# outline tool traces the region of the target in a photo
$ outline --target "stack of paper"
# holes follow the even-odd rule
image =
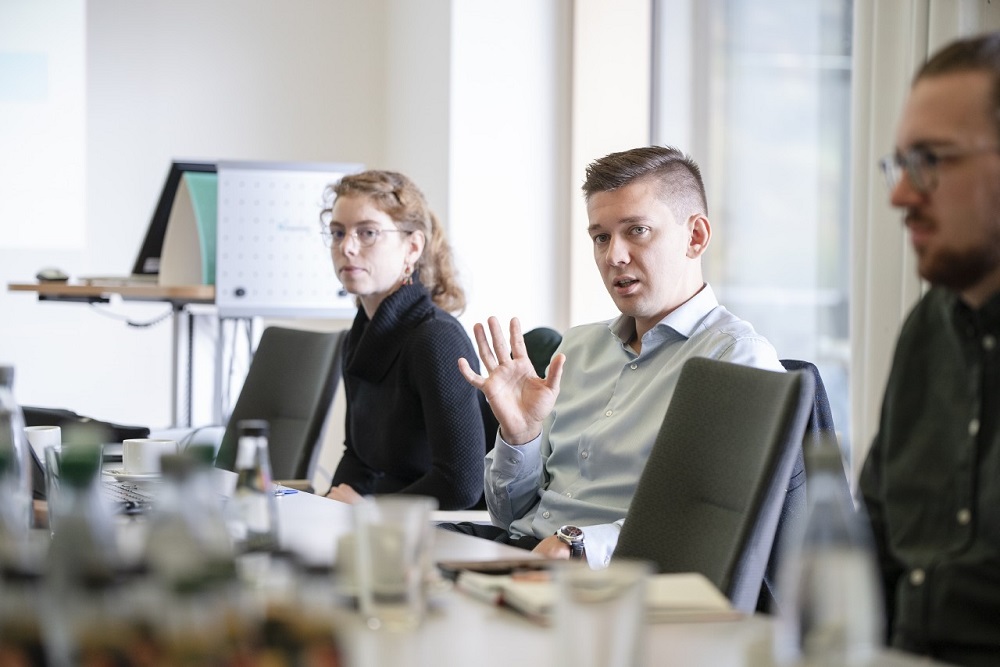
[[[698,573],[671,573],[651,576],[646,589],[647,621],[652,622],[685,621],[721,621],[741,618],[742,614],[732,608],[728,599],[705,577]],[[457,577],[458,588],[475,597],[491,603],[508,606],[540,622],[548,622],[553,610],[556,597],[555,585],[551,580],[529,579],[516,575],[495,575],[464,571]]]

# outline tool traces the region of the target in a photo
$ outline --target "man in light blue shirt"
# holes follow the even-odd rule
[[[592,568],[608,564],[639,478],[662,421],[684,362],[691,357],[705,357],[782,371],[775,349],[753,327],[722,308],[702,274],[701,258],[712,236],[699,166],[681,152],[671,147],[644,147],[606,156],[589,165],[583,187],[595,260],[606,287],[622,315],[610,321],[579,326],[568,331],[543,380],[537,376],[526,353],[519,321],[510,321],[509,345],[496,317],[488,318],[489,338],[482,324],[475,324],[475,335],[486,376],[474,372],[464,358],[458,362],[465,378],[485,394],[500,425],[493,451],[486,456],[485,495],[494,527],[468,527],[463,531],[528,547],[550,558],[584,555]]]

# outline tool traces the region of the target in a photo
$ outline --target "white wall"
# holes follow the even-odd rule
[[[564,329],[567,323],[566,288],[568,205],[565,195],[568,172],[570,65],[569,61],[570,1],[509,0],[505,2],[456,2],[452,4],[450,124],[448,136],[450,183],[448,212],[452,242],[470,301],[463,319],[469,326],[495,314],[505,327],[510,317],[518,316],[525,331],[541,325]]]
[[[572,208],[572,224],[569,242],[571,260],[570,275],[570,324],[575,324],[615,317],[618,313],[594,263],[592,243],[586,231],[588,222],[580,188],[584,179],[586,166],[594,160],[610,153],[648,144],[650,140],[651,66],[651,34],[652,10],[650,0],[577,0],[574,6],[573,29],[573,101],[571,167],[572,180],[567,196]]]
[[[72,252],[43,247],[36,251],[0,250],[0,276],[5,282],[30,280],[41,265],[56,264],[73,274],[129,272],[172,157],[383,162],[386,156],[387,61],[386,4],[375,0],[331,2],[325,0],[241,1],[160,0],[138,3],[127,0],[91,0],[86,6],[86,22],[79,43],[86,43],[86,210],[70,208],[61,213],[85,221],[86,247]],[[95,315],[85,305],[36,303],[31,295],[0,293],[0,357],[17,366],[17,396],[22,403],[68,407],[101,418],[152,425],[166,425],[170,416],[170,323],[139,330]],[[147,319],[164,311],[167,306],[130,303],[114,308],[136,319]],[[62,187],[56,167],[48,191],[58,198]],[[51,5],[38,3],[37,13],[51,12]]]
[[[0,251],[0,277],[6,282],[30,280],[41,265],[53,263],[74,275],[129,272],[171,158],[351,161],[407,172],[420,184],[448,227],[471,303],[463,321],[470,325],[489,314],[520,315],[527,326],[566,326],[565,253],[560,251],[567,218],[567,172],[570,0],[466,2],[459,0],[212,0],[89,0],[79,42],[86,45],[86,209],[62,211],[85,224],[86,246],[73,252],[44,248],[35,253]],[[170,323],[139,330],[98,316],[81,304],[38,304],[32,296],[0,292],[0,357],[18,366],[17,394],[22,403],[68,407],[91,416],[156,426],[170,420]],[[114,308],[138,320],[164,313],[163,305],[128,303]],[[211,359],[199,354],[196,371],[211,378]],[[198,338],[212,338],[212,326],[200,323]]]

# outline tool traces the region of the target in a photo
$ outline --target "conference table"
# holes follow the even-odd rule
[[[432,597],[433,605],[422,627],[407,634],[368,629],[357,614],[345,609],[337,615],[337,624],[349,664],[356,666],[397,665],[439,667],[474,665],[478,667],[511,667],[523,665],[550,665],[558,661],[554,629],[535,623],[509,609],[493,606],[454,589],[443,588]],[[752,615],[737,620],[713,622],[672,622],[647,624],[644,640],[645,666],[663,665],[729,667],[763,667],[771,664],[769,644],[774,622],[765,615]],[[335,501],[305,493],[278,496],[281,546],[298,553],[306,562],[333,563],[338,538],[351,530],[350,506]],[[489,560],[526,556],[526,552],[520,549],[439,529],[435,531],[434,559]],[[890,667],[927,666],[930,662],[886,649],[873,664]]]

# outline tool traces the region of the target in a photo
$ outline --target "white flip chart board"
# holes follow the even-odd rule
[[[341,286],[335,275],[329,250],[322,242],[320,218],[324,190],[345,175],[363,169],[358,164],[254,162],[219,162],[218,167],[218,198],[216,284],[216,304],[221,317],[253,317],[353,318],[356,310],[353,296],[340,293]]]

